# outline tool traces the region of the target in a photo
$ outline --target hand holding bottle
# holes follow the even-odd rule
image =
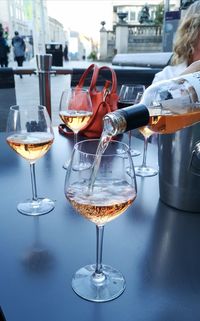
[[[200,60],[196,61],[189,65],[181,75],[183,75],[196,72],[200,71]]]

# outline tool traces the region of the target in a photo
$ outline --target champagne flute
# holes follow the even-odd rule
[[[55,206],[53,201],[47,198],[39,198],[37,195],[37,191],[35,171],[35,163],[39,158],[43,157],[52,145],[54,138],[53,130],[52,128],[50,119],[46,109],[44,106],[38,106],[31,108],[16,105],[10,107],[7,123],[7,143],[15,152],[24,158],[29,162],[31,175],[32,194],[32,198],[18,204],[17,209],[20,213],[28,215],[33,215],[35,216],[45,214],[51,211]]]
[[[144,90],[145,90],[145,86],[140,84],[136,85],[130,84],[123,84],[121,87],[119,94],[118,108],[122,108],[126,107],[139,103],[139,98],[138,94],[143,94]],[[129,145],[131,156],[138,156],[140,155],[140,151],[136,150],[131,148],[131,143],[132,135],[131,131],[128,132],[129,138],[128,145]]]
[[[147,154],[148,142],[149,138],[155,133],[147,126],[144,126],[139,128],[140,133],[143,135],[144,139],[144,143],[143,158],[142,164],[139,166],[135,166],[135,172],[137,176],[145,177],[149,177],[154,176],[158,174],[158,170],[155,168],[148,166],[147,165]]]
[[[103,155],[97,153],[100,140],[95,139],[82,141],[75,145],[72,155],[71,161],[66,175],[65,184],[65,193],[66,197],[77,212],[96,225],[97,239],[97,245],[96,264],[88,265],[81,268],[74,274],[72,281],[72,287],[76,294],[85,299],[95,302],[104,302],[109,301],[119,296],[125,290],[125,280],[121,272],[110,266],[102,264],[102,255],[103,241],[104,225],[122,214],[132,203],[136,197],[136,182],[133,163],[128,146],[121,142],[115,141],[111,141]],[[87,155],[86,159],[92,163],[90,167],[84,170],[74,171],[73,166],[83,155]],[[131,169],[131,175],[127,175],[126,168],[127,164]]]
[[[60,102],[59,115],[61,119],[65,124],[68,127],[73,131],[74,135],[74,146],[77,142],[78,138],[78,132],[86,126],[93,115],[92,104],[89,92],[84,89],[75,87],[77,88],[70,88],[62,93]],[[63,167],[67,170],[70,161],[66,161]]]

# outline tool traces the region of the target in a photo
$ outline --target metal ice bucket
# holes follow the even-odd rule
[[[172,134],[159,135],[158,151],[159,169],[159,177],[160,199],[168,205],[181,210],[195,212],[200,212],[200,123],[189,127]]]

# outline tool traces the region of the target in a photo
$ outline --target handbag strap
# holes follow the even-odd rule
[[[112,80],[112,86],[110,92],[111,93],[117,93],[117,79],[115,71],[110,67],[108,66],[101,66],[101,67],[96,69],[93,75],[94,75],[94,76],[91,81],[90,90],[91,91],[95,90],[96,88],[97,79],[101,70],[105,69],[111,72]]]
[[[81,77],[77,86],[75,87],[82,88],[85,82],[86,78],[91,71],[93,70],[93,72],[90,86],[89,87],[89,92],[91,91],[91,87],[94,82],[95,84],[98,76],[98,69],[99,69],[97,65],[95,64],[91,64],[84,72]]]

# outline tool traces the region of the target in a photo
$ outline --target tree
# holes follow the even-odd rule
[[[164,14],[164,5],[165,4],[161,3],[157,5],[156,8],[154,23],[155,25],[160,26],[163,24]]]

